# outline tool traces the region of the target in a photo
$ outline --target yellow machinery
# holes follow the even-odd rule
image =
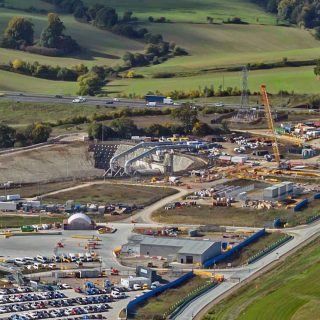
[[[265,113],[267,119],[268,127],[270,130],[272,135],[273,141],[272,145],[274,153],[275,160],[280,168],[280,155],[277,137],[274,130],[273,118],[272,115],[268,96],[266,88],[266,85],[261,85],[260,88],[262,99],[264,105]]]

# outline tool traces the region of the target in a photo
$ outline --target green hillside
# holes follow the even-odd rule
[[[224,301],[211,310],[204,320],[225,320],[229,319],[250,320],[296,320],[319,319],[320,309],[320,285],[318,279],[320,256],[320,239],[319,237],[305,248],[299,251],[288,258],[272,271],[263,275],[238,291],[235,295]]]
[[[83,63],[89,66],[98,65],[114,65],[122,63],[121,59],[126,51],[133,51],[143,50],[144,45],[136,41],[125,38],[104,30],[100,30],[88,24],[78,22],[70,15],[60,15],[61,19],[64,23],[66,27],[66,33],[72,36],[83,48],[82,52],[77,56],[61,57],[48,57],[15,50],[11,50],[0,48],[0,61],[7,62],[17,58],[30,61],[37,61],[41,63],[48,64],[66,66],[74,65],[79,63]],[[1,9],[0,14],[0,25],[1,35],[11,16],[20,15],[31,18],[35,28],[35,38],[39,38],[41,30],[47,23],[47,19],[46,15],[42,15],[11,10]]]
[[[225,72],[221,73],[209,73],[197,76],[163,79],[126,79],[114,81],[108,84],[108,90],[114,92],[114,96],[118,93],[134,93],[141,96],[145,94],[149,91],[154,91],[158,90],[164,94],[174,90],[184,90],[186,91],[206,86],[210,87],[212,84],[216,90],[220,85],[226,87],[236,87],[240,88],[240,80],[241,76],[240,72]],[[293,91],[296,93],[319,93],[320,83],[313,74],[313,67],[299,67],[295,68],[282,68],[266,70],[249,71],[249,88],[252,92],[257,91],[262,83],[266,84],[269,92],[276,93],[280,90],[285,90],[289,92]]]
[[[291,61],[316,59],[320,57],[320,41],[314,39],[310,31],[301,28],[277,26],[275,24],[276,16],[267,13],[260,7],[246,0],[178,0],[173,2],[168,0],[159,1],[155,0],[142,1],[134,0],[86,0],[87,4],[100,3],[115,7],[121,13],[130,10],[139,18],[139,26],[148,28],[152,33],[161,33],[166,41],[173,42],[189,51],[189,55],[170,59],[163,63],[146,67],[135,68],[135,73],[144,75],[145,79],[119,80],[109,83],[109,91],[115,94],[134,93],[142,95],[149,91],[159,90],[165,92],[176,89],[195,89],[201,86],[214,84],[216,88],[225,81],[225,86],[239,86],[239,73],[206,73],[212,69],[228,66],[239,66],[250,63],[277,62],[285,58]],[[129,39],[104,30],[98,29],[89,24],[77,22],[71,15],[60,15],[66,27],[66,34],[70,34],[84,49],[78,55],[63,57],[48,57],[19,51],[0,48],[0,62],[7,62],[17,58],[33,62],[37,61],[43,64],[70,66],[81,63],[90,67],[96,65],[116,66],[123,64],[122,57],[126,52],[142,52],[145,46],[143,42]],[[250,90],[256,90],[261,82],[266,82],[273,93],[282,90],[311,93],[319,92],[319,84],[313,74],[312,67],[301,67],[251,71],[249,76]],[[0,89],[32,91],[40,87],[43,93],[74,93],[75,84],[65,84],[51,81],[52,85],[38,85],[42,80],[27,77],[29,83],[25,87],[23,84],[26,79],[19,75],[10,75],[9,79],[16,79],[5,83],[0,83]],[[35,35],[37,39],[47,22],[46,16],[17,10],[2,9],[0,13],[0,35],[12,16],[19,15],[31,18],[35,26]],[[6,0],[5,2],[15,7],[26,8],[33,6],[39,9],[53,10],[52,5],[40,0],[23,1],[19,0]],[[153,79],[153,75],[160,72],[176,73],[187,77],[168,79]],[[245,25],[231,24],[221,24],[222,20],[237,16],[250,23]],[[151,23],[146,19],[150,16],[157,17],[164,16],[174,23]],[[206,16],[214,17],[214,24],[206,24]],[[0,80],[5,78],[0,72]]]
[[[157,17],[163,16],[172,21],[179,22],[190,22],[205,23],[207,15],[213,17],[216,22],[220,22],[236,16],[240,16],[244,20],[250,23],[275,24],[276,18],[273,16],[265,12],[258,6],[246,0],[178,0],[174,1],[170,0],[140,0],[136,1],[128,0],[97,0],[97,2],[116,8],[121,12],[132,10],[140,19],[146,19],[150,16]],[[91,4],[93,0],[85,0],[86,4]]]

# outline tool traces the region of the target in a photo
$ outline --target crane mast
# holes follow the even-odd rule
[[[264,106],[265,113],[268,125],[268,127],[271,132],[273,141],[272,142],[272,146],[274,154],[275,160],[277,163],[279,168],[280,166],[280,155],[277,137],[275,133],[273,119],[272,115],[268,96],[267,92],[266,85],[261,85],[260,87],[260,91],[262,98],[262,99]]]

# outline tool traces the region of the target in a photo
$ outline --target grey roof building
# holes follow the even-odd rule
[[[190,264],[194,263],[198,263],[202,264],[209,259],[213,258],[221,253],[221,242],[217,242],[206,240],[181,239],[171,238],[153,237],[147,236],[140,242],[140,255],[153,256],[161,256],[166,258],[174,256],[177,262]]]

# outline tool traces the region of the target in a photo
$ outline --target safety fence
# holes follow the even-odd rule
[[[243,248],[252,243],[260,238],[265,235],[266,232],[265,229],[262,229],[257,232],[228,251],[209,260],[204,263],[204,267],[206,268],[210,268],[211,267],[215,264],[222,261],[231,256]]]
[[[127,317],[130,318],[134,318],[136,314],[136,307],[140,304],[141,304],[145,302],[150,298],[158,295],[167,290],[181,285],[186,282],[194,276],[193,272],[192,271],[187,273],[173,281],[166,284],[150,291],[137,298],[130,302],[127,306]]]
[[[305,199],[301,201],[297,204],[295,206],[293,209],[294,212],[300,211],[308,205],[309,201],[308,199]]]
[[[293,239],[293,236],[287,235],[284,236],[264,249],[260,251],[256,254],[252,256],[248,259],[247,264],[251,264],[257,261],[263,257],[276,249],[292,239]]]
[[[306,219],[306,224],[310,224],[320,219],[320,214],[316,214],[318,215],[311,216]]]
[[[183,310],[183,308],[193,300],[197,298],[209,290],[217,286],[219,284],[216,282],[210,282],[198,288],[191,292],[186,296],[170,307],[168,311],[163,315],[163,319],[166,319],[169,315],[169,319],[175,319],[178,314]]]

